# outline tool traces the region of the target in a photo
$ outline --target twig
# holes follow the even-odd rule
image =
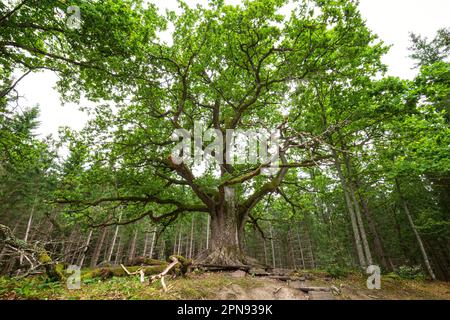
[[[160,279],[165,293],[168,290],[164,280],[164,276],[168,274],[167,273],[179,263],[179,261],[176,257],[172,256],[170,258],[172,261],[160,274],[154,275],[150,277],[149,282],[150,284],[154,282],[155,280]]]
[[[140,276],[140,282],[143,283],[145,282],[145,273],[143,269],[141,268],[140,268],[136,271],[131,273],[123,264],[120,264],[120,265],[128,275],[135,275],[139,274]]]

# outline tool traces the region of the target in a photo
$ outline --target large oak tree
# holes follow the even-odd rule
[[[323,137],[339,127],[350,125],[346,120],[331,124],[319,132],[310,121],[317,104],[308,102],[318,84],[345,88],[367,85],[368,79],[383,69],[379,59],[386,49],[367,28],[357,9],[357,2],[348,0],[293,2],[291,15],[286,16],[279,13],[288,1],[278,0],[245,1],[239,6],[230,6],[219,0],[210,1],[208,6],[192,8],[181,2],[179,13],[169,12],[160,17],[154,5],[145,5],[140,1],[71,1],[71,5],[80,5],[82,29],[68,30],[64,20],[54,16],[54,2],[24,0],[0,17],[2,64],[26,70],[51,69],[60,75],[58,87],[66,100],[77,100],[82,93],[99,104],[94,109],[95,118],[80,135],[68,135],[73,156],[83,165],[74,166],[80,170],[66,174],[58,201],[76,206],[93,226],[133,223],[148,217],[153,221],[168,224],[184,213],[203,212],[211,217],[211,247],[204,259],[205,263],[233,265],[250,263],[243,253],[243,232],[253,208],[267,196],[277,191],[282,181],[298,179],[297,168],[317,165],[330,157],[332,148]],[[200,122],[226,136],[229,129],[276,128],[281,131],[280,159],[277,172],[270,176],[261,174],[266,164],[236,164],[225,162],[217,166],[209,166],[200,174],[191,163],[175,164],[170,156],[176,141],[171,140],[174,130],[183,128],[192,132],[195,122]],[[110,214],[103,216],[90,209],[100,205],[114,207],[121,205],[127,209],[126,219]],[[58,1],[59,8],[65,13],[68,4]],[[225,143],[223,153],[229,152]]]

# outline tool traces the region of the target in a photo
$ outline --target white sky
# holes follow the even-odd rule
[[[393,46],[383,60],[389,67],[389,75],[397,76],[410,80],[416,74],[416,70],[412,70],[413,62],[408,58],[409,32],[414,32],[431,38],[439,28],[450,26],[450,0],[360,0],[360,9],[363,16],[367,21],[367,25],[387,44]],[[73,104],[61,106],[59,95],[53,88],[57,79],[55,75],[50,72],[29,75],[16,87],[23,98],[21,105],[39,105],[41,112],[40,119],[41,125],[37,133],[43,136],[50,134],[57,135],[59,126],[68,126],[74,129],[81,129],[89,117],[86,114],[78,110],[78,106]],[[176,0],[155,0],[151,2],[159,3],[162,10],[168,8],[173,10],[177,8]],[[189,4],[206,3],[208,0],[188,0]],[[238,0],[228,0],[227,3],[235,4],[241,2]]]

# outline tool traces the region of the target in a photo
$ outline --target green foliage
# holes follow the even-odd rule
[[[410,34],[410,38],[413,45],[409,48],[413,51],[410,58],[417,60],[417,66],[426,65],[431,65],[437,62],[444,60],[450,53],[450,28],[443,28],[439,29],[434,39],[430,41],[429,40],[413,33]]]
[[[340,278],[344,278],[348,276],[351,272],[351,270],[347,269],[347,268],[336,265],[329,265],[325,270],[326,272],[330,277],[339,279]]]
[[[426,277],[422,270],[423,269],[419,266],[399,266],[397,270],[395,272],[400,278],[405,279],[425,279]]]
[[[197,213],[204,215],[195,227],[206,230],[206,214],[216,213],[225,207],[224,185],[232,182],[234,215],[250,223],[241,229],[254,234],[250,241],[255,249],[267,244],[259,238],[270,231],[281,250],[278,259],[286,265],[292,253],[287,250],[304,227],[314,252],[315,266],[324,269],[333,277],[343,277],[357,265],[350,211],[359,207],[375,262],[387,257],[399,264],[416,264],[424,258],[401,204],[404,200],[410,207],[413,224],[433,253],[433,266],[449,258],[440,246],[449,242],[450,104],[450,65],[448,61],[448,29],[441,29],[432,42],[412,34],[412,57],[418,61],[419,73],[413,81],[383,76],[386,69],[380,59],[389,49],[367,27],[358,10],[356,0],[298,2],[289,18],[278,14],[286,0],[246,0],[240,6],[227,5],[221,0],[209,1],[208,5],[192,7],[180,1],[180,12],[159,13],[156,6],[140,0],[71,1],[29,0],[14,12],[12,0],[0,3],[0,221],[12,226],[35,213],[34,219],[50,222],[53,227],[49,238],[63,239],[72,231],[122,223],[121,240],[127,241],[138,230],[140,238],[148,229],[148,221],[161,227],[166,256]],[[197,171],[191,162],[184,168],[174,167],[168,158],[176,142],[172,140],[172,132],[179,127],[193,131],[195,121],[224,132],[228,129],[282,128],[287,165],[273,177],[260,175],[260,163],[216,166]],[[12,73],[27,74],[50,69],[58,75],[58,90],[65,101],[78,102],[82,94],[97,104],[89,108],[92,118],[84,129],[78,132],[63,128],[58,141],[35,137],[34,132],[38,125],[38,108],[17,108]],[[70,30],[65,24],[67,5],[79,5],[82,16],[81,30]],[[15,293],[22,297],[37,296],[32,286],[22,286]],[[68,157],[59,157],[57,151],[60,146],[68,147]],[[406,267],[398,269],[402,277],[416,273]],[[124,295],[127,299],[137,297],[134,287]],[[112,280],[109,285],[113,287],[125,280]],[[440,273],[449,275],[445,263]],[[171,40],[162,41],[162,32]]]

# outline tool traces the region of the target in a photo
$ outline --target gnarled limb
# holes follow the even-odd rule
[[[149,280],[149,284],[153,283],[155,280],[160,279],[161,279],[161,283],[165,292],[167,291],[167,286],[165,285],[164,276],[173,268],[179,263],[179,261],[176,256],[171,256],[170,258],[172,261],[162,272],[156,275],[151,276]]]

